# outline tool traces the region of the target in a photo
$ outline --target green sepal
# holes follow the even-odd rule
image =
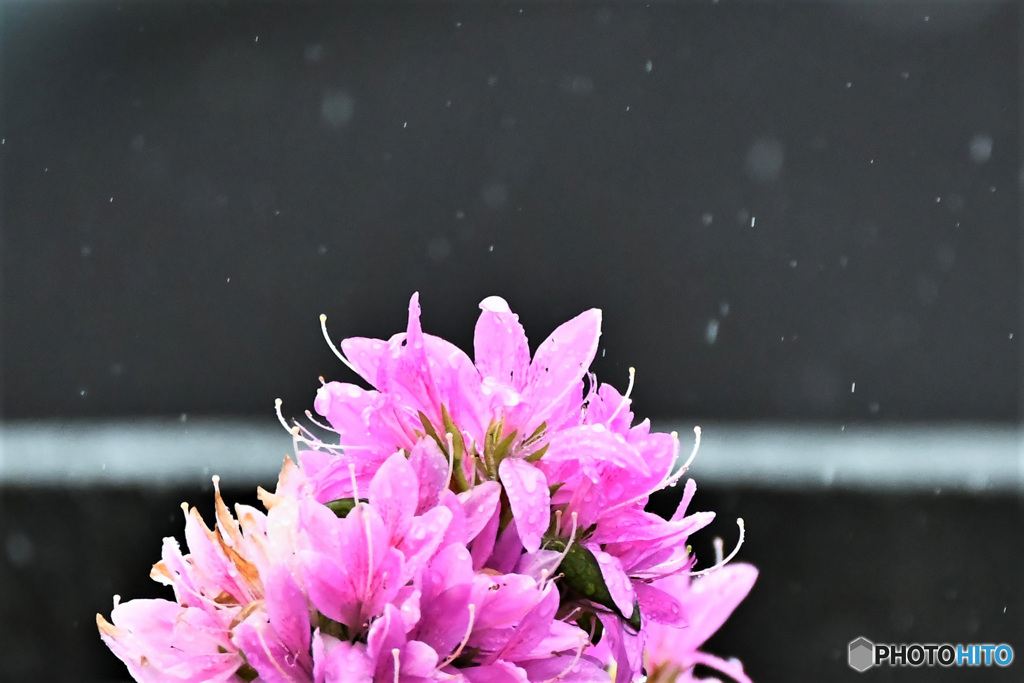
[[[259,676],[259,674],[250,664],[246,663],[242,665],[234,674],[247,683],[256,680]]]
[[[568,542],[564,539],[546,536],[544,540],[544,548],[562,553],[567,552],[556,571],[563,574],[565,586],[578,596],[605,607],[617,615],[636,631],[640,631],[641,621],[638,603],[634,605],[633,613],[629,618],[625,617],[615,603],[604,579],[598,561],[591,551],[578,543],[573,543],[566,552]]]
[[[420,421],[424,428],[425,434],[433,438],[443,453],[448,456],[446,441],[442,440],[438,434],[435,428],[426,415],[422,411],[418,411],[418,416]]]
[[[590,636],[590,641],[593,645],[597,645],[602,639],[604,632],[604,627],[597,615],[592,612],[583,612],[576,618],[575,622],[580,628]]]
[[[545,431],[547,427],[546,421],[543,421],[535,430],[524,442],[525,445],[532,442],[539,438]]]
[[[451,435],[453,452],[451,455],[453,460],[453,472],[458,488],[457,492],[465,491],[472,487],[466,479],[462,466],[463,458],[466,452],[466,446],[460,430],[457,427],[451,417],[446,407],[442,403],[441,407],[442,419],[446,433]],[[443,446],[442,451],[447,452]]]
[[[465,451],[465,444],[461,432],[455,424],[446,408],[442,403],[441,407],[442,419],[446,434],[452,434],[452,443],[454,451],[453,456],[456,462],[460,462]]]
[[[318,627],[321,633],[325,635],[329,635],[341,640],[345,641],[349,640],[350,635],[347,626],[326,616],[318,612]]]
[[[528,456],[524,458],[527,462],[531,462],[531,463],[539,461],[544,455],[549,448],[550,444],[545,444],[545,445],[533,453]]]
[[[515,430],[497,443],[491,456],[492,464],[496,474],[498,467],[508,454],[511,445],[517,436],[519,431]]]
[[[353,510],[358,503],[364,503],[369,502],[365,499],[344,498],[330,501],[324,505],[333,511],[338,518],[345,518]]]

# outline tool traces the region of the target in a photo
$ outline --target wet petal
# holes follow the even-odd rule
[[[519,391],[524,388],[530,363],[530,356],[527,338],[516,314],[512,313],[504,299],[492,295],[480,303],[481,314],[475,328],[474,344],[475,364],[481,376],[494,379]]]
[[[535,552],[540,546],[541,538],[550,524],[550,495],[547,481],[543,473],[530,463],[518,458],[506,458],[499,466],[499,476],[504,487],[524,548],[529,552]]]
[[[418,504],[419,484],[414,470],[403,453],[397,452],[386,460],[374,476],[369,487],[369,501],[379,513],[387,530],[389,538],[399,540],[403,537],[408,529]]]
[[[658,623],[676,627],[685,627],[688,623],[682,604],[670,594],[652,585],[637,580],[633,585],[642,614],[644,618]]]
[[[378,395],[377,391],[367,391],[353,384],[334,382],[329,382],[318,389],[314,403],[314,408],[318,414],[326,418],[328,422],[339,434],[339,444],[348,447],[375,447],[379,445],[370,433],[367,424],[367,414],[371,409]]]
[[[599,565],[603,577],[615,605],[625,618],[629,619],[633,615],[635,595],[631,581],[625,572],[618,558],[602,550],[596,545],[586,544],[587,548],[592,552]]]
[[[497,510],[500,499],[501,487],[497,482],[487,481],[475,486],[471,489],[458,495],[465,514],[466,526],[464,543],[468,543],[477,537]]]
[[[601,325],[601,312],[597,309],[591,309],[561,325],[539,346],[529,370],[528,381],[524,396],[534,410],[531,426],[539,424],[562,407],[562,402],[587,371],[596,353]]]
[[[323,635],[317,629],[313,640],[314,676],[315,683],[334,683],[341,680],[347,683],[373,683],[373,670],[372,663],[363,644],[354,644]]]

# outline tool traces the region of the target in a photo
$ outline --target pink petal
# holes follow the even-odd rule
[[[652,433],[630,442],[651,471],[635,484],[636,488],[652,492],[670,473],[677,460],[679,449],[679,440],[670,434],[662,433]]]
[[[470,547],[474,568],[478,570],[484,567],[493,552],[497,538],[497,534],[500,521],[500,510],[496,508],[491,517],[480,532],[475,538]]]
[[[608,674],[604,667],[597,661],[585,656],[580,658],[574,664],[575,654],[567,654],[561,656],[521,662],[521,666],[525,669],[531,681],[563,681],[567,683],[608,683],[610,679]]]
[[[390,538],[400,540],[407,531],[418,504],[419,484],[414,470],[403,453],[397,452],[386,460],[374,476],[369,486],[369,501],[379,513]]]
[[[329,382],[318,389],[314,404],[316,412],[327,419],[329,423],[339,434],[339,443],[346,447],[375,449],[379,446],[367,428],[367,415],[379,393],[375,391],[367,391],[353,384],[334,382]]]
[[[506,458],[499,466],[499,476],[504,487],[524,548],[529,552],[535,552],[540,546],[541,540],[550,523],[550,495],[547,481],[543,473],[532,464],[517,458]]]
[[[265,592],[265,605],[269,622],[284,645],[293,653],[308,653],[310,645],[310,612],[305,594],[289,570],[283,565],[274,565],[264,578]]]
[[[487,424],[490,420],[487,401],[483,393],[481,378],[477,369],[469,357],[460,349],[444,339],[431,335],[424,335],[424,343],[430,365],[431,375],[436,385],[440,402],[444,404],[457,427],[463,431],[468,431],[474,439],[482,440]]]
[[[613,601],[624,617],[628,619],[633,615],[635,595],[632,583],[623,568],[618,558],[603,551],[596,545],[586,544],[586,546],[595,556]]]
[[[750,591],[758,575],[758,570],[751,565],[743,563],[733,563],[716,570],[693,581],[688,591],[677,596],[682,604],[686,613],[689,625],[684,631],[686,640],[696,650],[721,627],[734,610]]]
[[[353,644],[323,635],[317,629],[313,641],[314,675],[315,683],[334,683],[340,681],[347,683],[373,683],[373,670],[372,663],[363,644]]]
[[[530,363],[530,356],[527,338],[516,314],[512,313],[504,299],[492,295],[480,303],[481,314],[476,324],[474,340],[475,365],[483,378],[491,378],[511,387],[517,392],[521,392],[525,386]]]
[[[377,387],[379,369],[383,356],[388,350],[387,342],[377,339],[355,337],[343,340],[340,345],[343,353],[355,369],[357,373],[373,386]]]
[[[420,578],[425,600],[440,593],[448,587],[458,584],[472,584],[475,575],[471,563],[471,558],[465,547],[458,543],[454,543],[440,550],[431,561],[427,569]]]
[[[383,356],[378,373],[378,389],[392,397],[398,404],[415,415],[417,411],[423,411],[434,425],[441,423],[441,398],[433,375],[420,322],[420,308],[417,293],[410,300],[407,332],[403,335],[397,335],[390,340],[388,353]]]
[[[487,481],[475,486],[471,489],[458,495],[459,500],[462,504],[465,514],[466,526],[464,543],[468,543],[476,538],[496,512],[500,501],[501,486],[497,482]]]
[[[399,655],[400,674],[402,678],[416,679],[417,676],[425,679],[429,677],[433,680],[432,674],[439,661],[438,653],[427,644],[416,640],[406,642]]]
[[[234,629],[234,640],[245,654],[247,662],[259,673],[260,680],[265,683],[296,683],[296,681],[308,681],[312,672],[312,663],[309,659],[308,651],[300,653],[287,648],[277,636],[263,612],[255,612]],[[306,625],[307,632],[310,626],[307,614]]]
[[[686,511],[695,494],[696,488],[696,482],[692,479],[688,479],[685,484],[682,498],[676,510],[671,518],[671,522],[679,521],[685,517]]]
[[[602,384],[596,391],[596,400],[591,401],[587,406],[586,420],[587,424],[601,424],[615,433],[626,434],[632,422],[633,414],[630,409],[631,400],[625,397],[609,384]]]
[[[448,463],[435,441],[429,437],[424,437],[418,441],[412,450],[409,457],[409,463],[415,472],[419,483],[418,502],[416,514],[421,514],[428,509],[437,505],[441,491],[447,487]]]
[[[548,634],[559,604],[558,592],[549,583],[546,588],[541,590],[541,598],[516,626],[503,646],[483,662],[490,663],[498,659],[506,659],[512,661],[531,657],[534,649]]]
[[[350,626],[359,626],[360,602],[347,572],[335,562],[324,555],[310,551],[300,551],[296,556],[310,600],[318,610],[331,619]]]
[[[404,580],[410,580],[417,576],[422,566],[428,562],[441,545],[452,520],[452,514],[450,508],[440,506],[429,510],[424,514],[413,519],[405,536],[398,548],[405,557],[405,566],[403,576]]]
[[[394,665],[392,650],[396,648],[400,650],[405,645],[407,638],[404,628],[404,622],[397,607],[389,604],[384,607],[383,614],[371,624],[367,638],[367,652],[375,664],[375,681],[393,681]]]
[[[599,617],[605,629],[605,639],[607,643],[603,640],[601,645],[611,651],[617,665],[615,683],[630,683],[637,674],[641,673],[645,646],[645,629],[637,634],[627,631],[622,620],[615,615],[608,613],[600,613]]]
[[[464,638],[470,622],[469,601],[472,586],[467,583],[453,585],[422,604],[421,620],[413,634],[416,639],[430,645],[440,656],[446,656],[452,652]]]
[[[522,553],[523,545],[518,529],[518,524],[514,521],[498,534],[493,551],[489,560],[485,566],[500,573],[508,573],[515,567]]]
[[[97,623],[102,638],[114,654],[124,662],[135,680],[151,683],[170,680],[192,683],[221,682],[235,679],[234,674],[244,661],[228,638],[228,622],[197,608],[185,608],[175,603],[164,600],[133,600],[115,606],[111,616],[112,625],[97,614]],[[230,621],[230,613],[222,615]]]
[[[468,683],[531,683],[525,671],[511,663],[497,660],[494,664],[463,669],[459,672]],[[547,680],[541,677],[532,680]],[[607,681],[607,674],[603,680]]]
[[[694,664],[701,664],[712,669],[722,672],[738,683],[753,683],[743,670],[742,664],[736,660],[727,661],[713,655],[701,652],[696,652],[693,658]]]
[[[684,627],[688,623],[682,604],[670,594],[654,586],[641,581],[637,581],[632,583],[644,618],[658,623],[676,627]]]
[[[516,626],[545,595],[540,589],[536,581],[530,577],[518,574],[503,574],[495,576],[480,574],[476,579],[477,588],[474,599],[478,602],[475,626],[476,631],[491,629],[504,629]]]
[[[449,489],[445,489],[441,494],[438,506],[447,508],[452,515],[441,543],[442,548],[452,544],[466,544],[466,522],[465,511],[456,494]]]
[[[600,335],[601,313],[599,309],[591,309],[561,325],[538,347],[528,374],[528,381],[524,396],[534,411],[530,426],[536,426],[560,409],[564,400],[581,380],[595,356]]]

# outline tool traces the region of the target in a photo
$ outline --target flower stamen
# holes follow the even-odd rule
[[[713,566],[694,572],[690,573],[691,578],[707,574],[720,568],[732,560],[737,554],[745,539],[745,527],[743,518],[737,518],[737,525],[739,528],[739,538],[736,545],[727,557],[718,560]],[[720,558],[721,548],[721,539],[715,539],[718,541],[716,549],[716,555]]]
[[[326,314],[321,314],[319,319],[323,335],[328,345],[336,357],[345,365],[358,375],[359,373],[353,365],[337,348],[332,341],[327,330],[326,324],[327,318]]]
[[[439,670],[450,664],[458,658],[461,654],[471,636],[475,620],[476,606],[472,603],[468,605],[469,613],[469,621],[463,638],[458,647],[434,669]]]
[[[621,411],[630,401],[630,396],[634,386],[636,369],[633,367],[628,368],[629,376],[628,385],[624,395],[623,395],[622,400],[610,417],[605,421],[609,425],[612,423]]]

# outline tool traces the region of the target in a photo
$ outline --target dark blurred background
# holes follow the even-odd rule
[[[0,143],[2,170],[2,415],[5,430],[28,425],[46,435],[97,423],[132,426],[146,419],[254,418],[271,424],[275,396],[298,414],[312,403],[318,375],[351,380],[319,336],[317,315],[327,312],[332,336],[388,336],[404,328],[409,295],[420,291],[425,329],[469,348],[479,300],[493,293],[507,298],[536,345],[560,322],[589,307],[603,308],[605,324],[595,372],[621,388],[636,365],[635,410],[668,422],[816,426],[841,438],[848,424],[894,430],[930,424],[1016,434],[1020,413],[1021,6],[1013,2],[695,2],[691,3],[201,2],[3,2]],[[846,643],[861,634],[880,642],[1005,642],[1024,649],[1024,512],[1020,474],[989,491],[799,488],[715,480],[697,499],[722,515],[712,532],[734,537],[733,517],[745,517],[750,537],[741,557],[762,567],[761,583],[708,649],[742,658],[755,681],[847,680]],[[109,610],[111,596],[166,595],[145,578],[164,534],[180,534],[182,498],[209,510],[210,485],[71,485],[51,480],[1,479],[0,676],[8,680],[117,680],[126,674],[95,636],[93,613]],[[875,670],[876,680],[963,680],[964,671]],[[970,671],[970,680],[1024,680],[1020,661],[1007,671]],[[247,500],[254,480],[226,482],[229,496]],[[0,470],[35,454],[4,449]],[[290,445],[286,435],[272,453],[270,468]],[[977,455],[965,451],[964,477]]]

